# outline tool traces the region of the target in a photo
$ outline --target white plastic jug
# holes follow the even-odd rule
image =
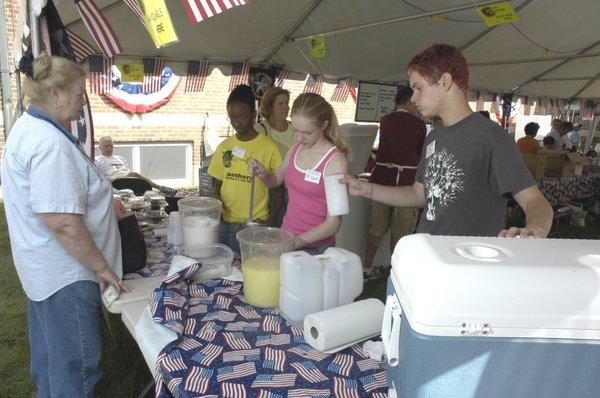
[[[290,252],[282,254],[280,261],[280,279],[279,304],[280,314],[291,324],[302,327],[302,323],[307,315],[351,303],[362,291],[363,287],[362,264],[359,256],[344,249],[338,248],[328,248],[323,255],[313,256],[303,251]]]

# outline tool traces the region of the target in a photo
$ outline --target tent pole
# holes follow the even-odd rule
[[[600,78],[600,72],[599,72],[579,89],[576,93],[572,95],[570,99],[573,99],[583,92],[596,81]]]
[[[32,54],[36,59],[40,54],[41,50],[40,45],[40,40],[39,31],[38,18],[35,14],[34,5],[34,0],[29,0],[29,13],[30,33]]]
[[[268,63],[271,59],[279,50],[286,42],[290,41],[291,37],[295,32],[304,22],[313,11],[318,7],[322,0],[315,0],[311,6],[304,14],[299,20],[288,32],[280,41],[270,53],[263,59],[263,63]]]
[[[598,122],[600,122],[600,118],[597,118],[594,111],[594,114],[589,122],[587,135],[586,144],[583,150],[584,154],[590,149],[592,142],[593,142],[594,134],[598,125]]]
[[[9,66],[8,47],[5,12],[4,3],[3,1],[0,5],[0,76],[2,96],[3,129],[5,141],[12,126],[12,114],[11,91],[11,78]]]
[[[498,0],[486,1],[476,3],[472,1],[472,2],[465,4],[447,8],[396,18],[389,20],[374,22],[356,26],[344,28],[297,37],[288,39],[289,41],[296,42],[310,39],[317,36],[329,36],[337,34],[351,32],[368,28],[376,27],[390,24],[400,22],[423,18],[441,14],[449,13],[498,3]],[[515,0],[506,0],[510,2]]]

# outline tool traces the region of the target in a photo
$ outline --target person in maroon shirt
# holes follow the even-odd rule
[[[396,105],[396,111],[381,118],[379,143],[376,158],[377,163],[370,177],[370,182],[390,186],[410,186],[414,184],[416,171],[420,158],[426,134],[426,127],[423,121],[415,116],[416,107],[410,100],[414,91],[408,86],[400,86],[397,92],[395,101]],[[369,232],[365,253],[364,270],[366,279],[372,279],[378,277],[379,273],[378,267],[372,267],[373,259],[380,243],[381,237],[385,235],[389,228],[391,236],[390,247],[392,253],[398,240],[403,236],[414,232],[419,216],[419,208],[394,207],[375,201],[371,201]]]

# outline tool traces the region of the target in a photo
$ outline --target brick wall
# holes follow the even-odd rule
[[[17,15],[19,11],[19,0],[3,0],[5,17],[5,23],[8,45],[9,65],[14,65],[13,47],[14,39],[16,32],[17,22]],[[3,120],[0,124],[0,150],[3,149],[5,136]],[[16,88],[16,82],[13,74],[12,76],[11,83],[11,92],[14,105],[16,100],[16,96],[15,92]],[[2,113],[0,109],[0,118],[2,117]],[[2,90],[0,86],[0,92]]]

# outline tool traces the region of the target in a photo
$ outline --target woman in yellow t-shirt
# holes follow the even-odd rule
[[[290,92],[280,87],[273,87],[266,91],[261,100],[259,110],[262,120],[254,125],[255,130],[273,139],[277,144],[283,159],[289,150],[293,147],[297,140],[296,132],[287,118],[290,110],[289,104],[290,98]],[[286,186],[282,185],[269,191],[269,200],[270,218],[274,226],[280,227],[287,208],[288,199]],[[281,201],[276,199],[282,197]]]
[[[217,147],[207,172],[214,178],[213,196],[221,200],[223,204],[220,231],[220,242],[228,246],[233,250],[239,253],[239,245],[236,239],[236,233],[243,228],[243,222],[249,219],[249,207],[252,176],[246,161],[251,158],[258,158],[271,170],[275,170],[280,166],[282,159],[276,143],[271,139],[257,132],[253,127],[256,116],[255,101],[251,88],[246,85],[239,85],[231,93],[227,101],[227,111],[230,122],[236,134],[226,139]],[[258,177],[255,181],[254,203],[252,219],[267,222],[269,216],[268,201],[268,188]]]

